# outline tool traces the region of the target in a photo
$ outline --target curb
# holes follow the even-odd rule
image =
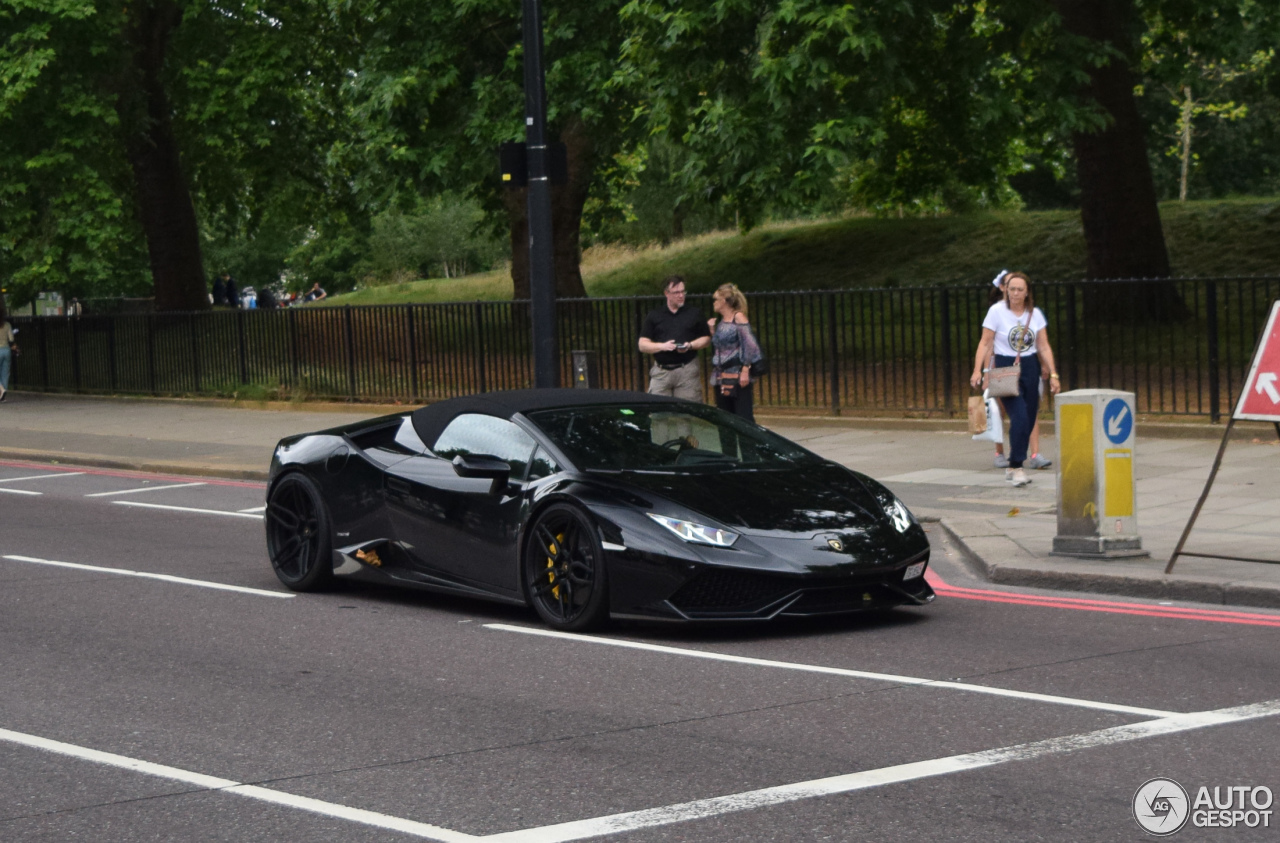
[[[817,427],[841,429],[940,432],[967,434],[968,427],[966,419],[927,419],[819,416],[758,413],[756,417],[758,423],[768,427]],[[1222,437],[1225,425],[1200,422],[1144,422],[1140,415],[1137,422],[1141,438],[1160,439],[1187,439],[1219,441]],[[1265,422],[1237,422],[1231,432],[1230,441],[1272,440],[1276,433],[1273,424]],[[1040,418],[1040,431],[1049,436],[1056,435],[1055,424],[1052,419]]]
[[[261,401],[212,397],[188,397],[137,395],[109,395],[56,391],[9,390],[30,399],[70,399],[139,404],[163,404],[222,409],[278,411],[306,413],[343,413],[362,414],[368,411],[370,416],[393,414],[425,405],[390,404],[330,401]]]
[[[211,397],[166,397],[135,395],[107,395],[66,392],[10,390],[27,398],[73,398],[79,400],[113,401],[144,404],[169,404],[230,409],[309,413],[318,412],[366,414],[370,417],[398,413],[430,403],[395,404],[330,401],[257,401]],[[888,415],[835,416],[771,411],[767,410],[757,414],[757,421],[768,426],[828,427],[842,429],[930,431],[964,433],[968,431],[967,418],[912,418]],[[1137,420],[1142,436],[1161,439],[1220,439],[1225,426],[1190,418],[1186,421],[1165,421],[1169,416],[1139,416]],[[1232,430],[1230,441],[1249,441],[1257,437],[1269,442],[1276,431],[1271,422],[1236,422]],[[1053,418],[1040,418],[1041,431],[1047,435],[1056,434]]]
[[[991,583],[1044,589],[1258,608],[1280,609],[1280,586],[1264,582],[1207,577],[1165,575],[1161,570],[1110,572],[1097,568],[1102,563],[1081,560],[1079,570],[1068,571],[1058,570],[1029,553],[988,520],[978,519],[957,523],[954,519],[942,518],[939,523],[977,575]]]
[[[61,465],[116,469],[146,473],[219,478],[221,479],[267,481],[269,471],[256,469],[208,466],[204,464],[173,462],[152,462],[111,458],[85,454],[62,452],[50,452],[22,449],[0,448],[0,458]]]

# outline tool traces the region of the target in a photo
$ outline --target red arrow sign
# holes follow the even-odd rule
[[[1280,301],[1276,301],[1272,308],[1233,416],[1235,419],[1280,422],[1280,318]]]

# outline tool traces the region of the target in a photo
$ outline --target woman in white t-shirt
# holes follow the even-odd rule
[[[975,389],[982,388],[983,374],[988,368],[1014,365],[1015,357],[1021,361],[1020,390],[1017,396],[1002,398],[1002,404],[1010,422],[1010,452],[1006,480],[1018,487],[1032,482],[1023,469],[1029,439],[1039,408],[1039,384],[1042,370],[1048,373],[1050,393],[1056,394],[1061,386],[1047,332],[1047,322],[1042,311],[1035,307],[1027,277],[1021,273],[1010,273],[1005,280],[1003,300],[991,306],[983,322],[983,332],[976,354],[971,384]]]

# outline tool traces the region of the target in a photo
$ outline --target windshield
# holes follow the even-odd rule
[[[705,468],[779,468],[820,461],[817,457],[785,439],[715,408],[696,405],[598,405],[531,412],[526,415],[582,470],[647,470],[666,471]]]

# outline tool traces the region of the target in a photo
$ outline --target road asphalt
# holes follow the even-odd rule
[[[1055,465],[1032,473],[1033,483],[1020,489],[1004,483],[1004,471],[993,467],[990,444],[971,441],[963,421],[761,415],[758,422],[822,455],[873,476],[889,485],[922,520],[938,521],[964,553],[975,575],[998,584],[1212,604],[1280,608],[1280,439],[1271,425],[1237,425],[1220,470],[1185,551],[1276,560],[1277,565],[1181,555],[1170,575],[1163,571],[1202,491],[1222,437],[1221,424],[1136,422],[1137,523],[1147,558],[1090,560],[1050,555],[1056,529],[1056,440],[1045,423],[1041,450]],[[0,459],[242,479],[265,479],[273,445],[286,435],[323,429],[405,409],[399,406],[352,404],[243,405],[226,401],[111,398],[12,392],[0,407]]]

